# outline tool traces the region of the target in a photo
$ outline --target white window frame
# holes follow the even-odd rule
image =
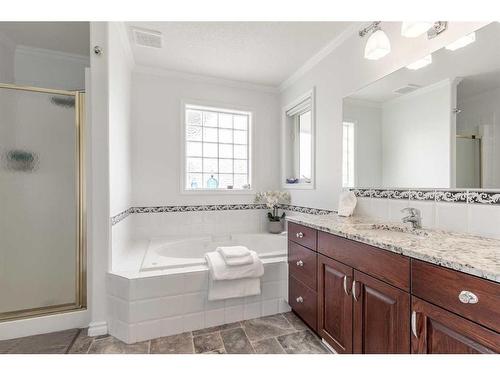
[[[282,115],[281,124],[281,183],[283,189],[306,190],[313,190],[316,186],[316,124],[315,89],[314,87],[292,101],[282,108],[281,115]],[[287,145],[286,141],[289,121],[287,114],[288,111],[308,99],[310,99],[311,103],[310,107],[311,113],[311,137],[312,141],[311,148],[311,183],[296,183],[294,184],[286,182],[287,151],[286,149]]]
[[[180,110],[181,123],[180,132],[181,148],[180,157],[181,161],[180,189],[181,194],[194,195],[254,195],[256,191],[255,189],[254,166],[253,158],[254,152],[254,132],[255,112],[252,108],[245,106],[214,101],[204,101],[196,99],[181,99]],[[220,188],[216,189],[203,188],[197,189],[190,189],[186,188],[186,175],[187,171],[186,160],[186,107],[189,105],[208,108],[212,110],[218,110],[244,114],[249,116],[248,129],[248,182],[250,185],[250,189],[225,189]]]

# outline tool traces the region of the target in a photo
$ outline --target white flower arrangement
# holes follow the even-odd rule
[[[279,221],[285,217],[284,211],[280,217],[278,210],[280,204],[289,204],[291,200],[290,192],[280,191],[267,191],[265,192],[260,192],[256,194],[255,203],[265,203],[268,208],[273,211],[268,212],[268,217],[270,221]]]

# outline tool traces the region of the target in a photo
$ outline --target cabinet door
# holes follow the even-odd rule
[[[427,302],[414,297],[412,297],[412,353],[423,354],[467,354],[490,353],[500,353],[500,334],[479,325]]]
[[[324,256],[318,256],[318,334],[331,345],[337,353],[352,353],[352,299],[350,295],[350,288],[352,281],[353,269],[345,265]]]
[[[362,354],[410,353],[410,297],[408,293],[363,273],[355,270],[353,288],[352,292],[354,301],[353,344],[353,352]]]

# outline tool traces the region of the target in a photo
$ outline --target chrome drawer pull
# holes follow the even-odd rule
[[[461,291],[458,297],[459,297],[460,302],[464,303],[465,304],[474,304],[478,303],[478,297],[473,293],[469,291],[464,291],[466,290],[462,291]]]
[[[413,335],[418,339],[417,329],[416,324],[416,320],[417,316],[416,315],[416,311],[412,311],[411,320],[411,327]]]
[[[301,260],[300,260],[296,262],[296,265],[299,267],[303,267],[304,265],[303,261]]]
[[[303,301],[304,301],[302,296],[300,296],[296,298],[296,302],[299,303],[303,303]]]
[[[299,233],[296,233],[296,237],[299,238],[303,238],[304,236],[305,235],[301,232],[297,232]]]
[[[355,301],[359,301],[358,300],[356,296],[356,282],[357,281],[353,280],[352,287],[352,294]]]
[[[347,277],[346,275],[344,276],[343,285],[344,291],[347,296],[349,296],[349,292],[347,290]]]

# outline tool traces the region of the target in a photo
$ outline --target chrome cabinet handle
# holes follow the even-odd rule
[[[296,232],[296,237],[299,238],[303,238],[304,236],[302,232],[298,232],[297,234]]]
[[[474,304],[478,303],[478,297],[473,293],[469,291],[463,290],[465,291],[461,291],[458,297],[460,301],[461,302],[465,304]]]
[[[416,320],[417,318],[416,311],[412,311],[411,320],[411,327],[413,335],[418,339],[417,329],[416,324],[417,323]]]
[[[356,296],[356,282],[357,281],[353,280],[352,287],[352,294],[355,301],[358,301],[358,298]]]
[[[345,274],[343,281],[343,285],[344,291],[347,296],[349,296],[349,292],[347,290],[347,277]]]
[[[303,301],[304,301],[302,296],[300,296],[296,298],[296,302],[299,303],[303,303]]]
[[[299,267],[303,267],[304,265],[303,261],[301,260],[300,260],[296,262],[296,265]]]

